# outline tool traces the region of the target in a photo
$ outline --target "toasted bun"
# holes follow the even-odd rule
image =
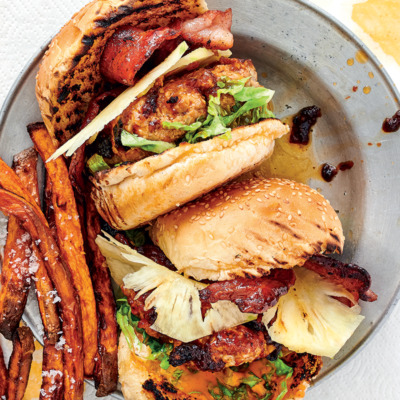
[[[192,396],[176,389],[171,391],[171,386],[167,380],[162,376],[162,372],[160,368],[154,370],[149,368],[144,354],[142,354],[143,350],[139,351],[132,351],[129,347],[124,334],[121,334],[119,342],[118,353],[118,358],[119,380],[121,384],[123,396],[125,400],[155,400],[163,398],[169,398],[170,400],[181,399],[192,399]],[[165,397],[156,396],[156,392]],[[142,349],[147,347],[142,345]]]
[[[98,211],[107,222],[116,229],[127,230],[143,224],[187,202],[196,198],[231,179],[251,169],[272,153],[275,139],[287,133],[289,127],[274,119],[267,119],[259,123],[234,129],[229,140],[216,137],[210,140],[194,144],[182,144],[159,155],[149,157],[128,166],[124,165],[97,173],[93,180],[94,188],[92,195]]]
[[[321,194],[307,186],[290,180],[255,178],[231,184],[220,188],[198,200],[157,219],[151,229],[151,237],[175,266],[178,270],[197,279],[224,280],[246,275],[259,276],[273,268],[291,268],[296,265],[301,265],[311,256],[317,253],[342,251],[344,240],[341,223],[334,210]]]
[[[130,24],[142,28],[152,28],[166,25],[176,18],[187,19],[201,14],[208,9],[204,0],[94,0],[79,11],[72,18],[53,39],[41,63],[37,77],[36,94],[43,120],[49,132],[63,143],[74,135],[79,128],[89,102],[102,88],[102,78],[100,74],[99,63],[103,48],[108,39],[120,25]]]
[[[213,398],[208,392],[208,386],[210,379],[209,372],[199,372],[188,379],[187,375],[179,380],[179,385],[170,382],[176,382],[171,366],[167,371],[162,369],[154,362],[148,362],[144,353],[143,355],[143,349],[148,347],[143,345],[141,349],[131,350],[128,345],[124,334],[121,334],[118,348],[119,376],[123,395],[125,400],[157,400],[161,399],[180,400],[188,400],[192,399],[201,400],[208,400]],[[298,400],[303,398],[308,387],[311,379],[317,375],[322,364],[320,358],[305,354],[297,357],[297,362],[293,365],[294,371],[293,376],[288,384],[291,396],[287,400]],[[220,373],[220,379],[227,376],[222,372],[218,372],[216,378],[218,378]],[[280,390],[280,386],[275,385],[274,390]],[[199,392],[199,386],[204,387],[204,391]],[[194,390],[192,382],[195,380],[196,387]],[[204,384],[199,385],[203,380]]]

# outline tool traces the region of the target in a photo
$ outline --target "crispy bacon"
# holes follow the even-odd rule
[[[215,50],[227,50],[233,46],[233,36],[231,32],[232,18],[232,9],[224,11],[210,10],[198,17],[190,20],[175,22],[169,26],[145,31],[128,25],[119,27],[107,42],[101,57],[100,68],[102,75],[112,82],[117,82],[131,86],[136,82],[136,74],[157,49],[162,48],[161,52],[157,55],[156,60],[161,61],[167,54],[166,50],[170,50],[169,41],[176,46],[182,38],[195,48],[201,46]]]
[[[287,293],[290,287],[294,285],[295,281],[295,276],[292,270],[278,269],[274,269],[267,277],[259,278],[238,278],[233,280],[216,282],[211,284],[204,289],[200,291],[200,298],[203,303],[214,303],[220,300],[228,300],[235,303],[242,312],[260,314],[276,304],[279,298]]]
[[[136,74],[157,48],[167,40],[175,39],[181,32],[173,27],[165,27],[146,31],[126,25],[118,28],[108,41],[104,49],[100,63],[100,69],[102,74],[111,81],[118,82],[127,85],[134,85]]]
[[[346,264],[337,260],[325,256],[319,255],[313,257],[306,262],[303,267],[304,267],[315,272],[334,283],[341,285],[353,295],[356,302],[360,299],[364,301],[372,302],[377,300],[377,296],[370,288],[371,282],[371,278],[368,272],[364,269],[354,264]]]
[[[232,10],[228,8],[225,12],[216,10],[210,10],[195,19],[184,21],[181,26],[183,39],[187,41],[191,44],[199,45],[210,49],[219,50],[225,50],[230,49],[233,45],[233,36],[231,32],[232,20]]]

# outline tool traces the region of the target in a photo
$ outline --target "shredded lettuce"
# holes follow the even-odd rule
[[[94,174],[98,172],[104,170],[112,168],[107,164],[107,163],[102,156],[98,154],[95,154],[87,160],[87,165],[90,171]]]
[[[126,297],[117,300],[118,306],[116,318],[122,332],[124,334],[130,349],[139,348],[140,350],[143,344],[144,344],[150,348],[151,352],[150,356],[146,359],[151,360],[156,360],[160,362],[160,367],[165,370],[169,368],[170,365],[169,360],[169,355],[173,349],[173,345],[170,343],[161,343],[156,339],[146,333],[145,330],[138,327],[140,319],[136,316],[132,314],[131,309]],[[138,338],[137,333],[141,334],[143,338],[143,342]]]
[[[252,388],[259,383],[262,382],[262,379],[257,377],[254,373],[250,372],[250,375],[242,379],[242,383],[246,384],[247,385],[251,388]]]
[[[144,245],[146,241],[146,235],[144,231],[145,230],[138,228],[140,229],[134,229],[128,230],[124,232],[127,237],[134,245],[134,246],[139,247]]]
[[[121,142],[123,146],[135,148],[140,148],[147,151],[159,154],[163,152],[177,146],[173,143],[161,141],[155,141],[146,139],[139,136],[133,133],[130,133],[125,130],[122,130],[121,135]]]
[[[230,130],[236,127],[247,125],[254,123],[266,118],[274,118],[274,114],[267,108],[267,104],[272,98],[274,91],[261,87],[246,87],[245,85],[249,78],[245,78],[240,80],[231,80],[223,76],[217,84],[219,88],[217,92],[216,96],[210,96],[207,110],[207,118],[199,120],[189,125],[164,121],[162,126],[169,129],[180,129],[187,132],[183,140],[189,143],[196,143],[217,136],[223,137],[225,139],[231,139]],[[228,94],[234,97],[235,103],[233,107],[224,108],[221,104],[221,94]]]
[[[263,374],[261,378],[250,371],[248,375],[243,378],[239,386],[234,387],[224,384],[218,380],[217,381],[218,386],[209,389],[209,392],[215,400],[243,400],[248,398],[248,389],[253,393],[252,388],[262,381],[267,393],[263,397],[255,396],[260,400],[269,400],[273,395],[276,389],[271,384],[276,376],[285,376],[284,380],[281,383],[280,392],[276,400],[282,400],[288,392],[287,381],[293,374],[293,369],[289,366],[281,359],[282,355],[281,353],[275,361],[266,361],[266,366],[270,366],[271,370],[268,374]],[[242,372],[247,369],[248,366],[243,365],[238,367],[229,367],[236,372]]]

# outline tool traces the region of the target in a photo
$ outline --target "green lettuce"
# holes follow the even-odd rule
[[[139,247],[144,245],[146,241],[146,235],[144,231],[145,230],[138,228],[140,229],[134,229],[128,230],[124,232],[127,237],[134,245],[134,246]]]
[[[116,318],[122,332],[125,336],[129,347],[132,351],[136,347],[141,348],[143,344],[147,345],[151,351],[151,355],[146,359],[151,360],[156,360],[160,362],[160,367],[164,369],[168,369],[170,365],[169,360],[169,355],[173,349],[173,345],[170,343],[161,343],[156,339],[146,333],[145,330],[138,327],[140,319],[136,316],[132,314],[131,309],[126,297],[117,300],[118,306]],[[141,334],[143,338],[143,342],[138,338],[137,333]]]
[[[155,141],[146,139],[139,136],[133,133],[130,133],[125,130],[122,130],[121,135],[121,142],[123,146],[134,148],[139,148],[151,152],[159,154],[169,149],[176,147],[175,143],[170,143],[162,141]]]
[[[246,384],[247,385],[251,388],[258,384],[258,383],[262,382],[262,379],[257,377],[255,374],[250,372],[250,375],[242,379],[242,383]]]
[[[267,108],[267,104],[272,98],[274,91],[261,87],[246,87],[245,85],[249,78],[245,78],[240,80],[231,80],[223,76],[217,84],[219,88],[217,92],[216,96],[210,96],[207,109],[207,117],[197,121],[189,125],[185,125],[180,123],[163,122],[163,127],[170,129],[180,129],[187,132],[183,140],[189,143],[196,143],[217,136],[223,137],[225,139],[231,139],[230,130],[236,127],[248,125],[267,118],[274,118],[274,114]],[[235,103],[233,107],[224,108],[221,104],[221,94],[228,94],[234,97]]]
[[[263,374],[261,379],[251,371],[247,376],[243,378],[239,386],[233,387],[224,384],[217,380],[218,387],[209,389],[209,392],[215,400],[243,400],[248,398],[248,390],[250,390],[256,385],[262,381],[267,392],[262,398],[256,396],[261,400],[269,400],[273,394],[273,389],[271,385],[274,376],[285,376],[285,379],[281,383],[280,392],[276,400],[282,400],[287,393],[288,392],[287,381],[293,374],[293,370],[290,366],[286,365],[281,358],[282,354],[274,361],[266,361],[267,365],[268,366],[272,367],[272,371],[267,374]],[[230,367],[232,370],[238,372],[242,372],[249,366]]]
[[[107,163],[102,156],[98,154],[95,154],[87,160],[87,165],[90,171],[94,174],[98,172],[104,170],[112,168],[107,164]]]

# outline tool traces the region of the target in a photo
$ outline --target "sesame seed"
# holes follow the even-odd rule
[[[288,218],[289,221],[292,220],[292,215],[289,215]]]
[[[214,238],[212,234],[210,232],[209,237],[209,238],[213,240]]]

